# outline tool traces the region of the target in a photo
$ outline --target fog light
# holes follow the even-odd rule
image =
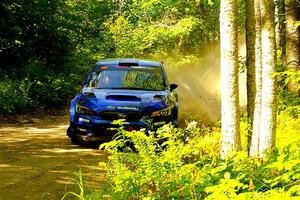
[[[77,129],[81,132],[85,132],[88,131],[84,128],[79,128]]]
[[[88,123],[90,122],[90,120],[83,118],[79,118],[79,122],[83,122]]]
[[[88,134],[87,132],[87,137],[92,137],[94,135],[92,134],[94,133],[90,132]]]

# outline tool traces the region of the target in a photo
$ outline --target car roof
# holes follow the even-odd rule
[[[127,58],[122,58],[120,59],[109,59],[101,60],[96,63],[97,66],[106,65],[114,65],[118,66],[127,65],[144,66],[155,66],[159,67],[163,65],[159,62],[152,61],[146,60],[133,59]]]

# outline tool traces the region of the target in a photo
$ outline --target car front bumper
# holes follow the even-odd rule
[[[90,115],[85,115],[81,114],[76,116],[74,122],[71,121],[69,127],[67,131],[67,135],[71,138],[82,140],[87,142],[91,141],[108,141],[112,140],[114,136],[117,132],[118,125],[113,124],[113,121],[103,120],[96,116]],[[124,121],[122,126],[128,131],[144,129],[147,130],[152,130],[157,128],[171,121],[167,118],[162,121],[155,122],[151,124],[151,123],[142,120],[136,121]]]

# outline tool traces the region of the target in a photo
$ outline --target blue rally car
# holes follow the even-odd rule
[[[81,91],[75,98],[71,100],[70,113],[70,125],[67,131],[67,135],[71,138],[72,142],[76,143],[79,141],[106,141],[111,140],[115,132],[110,129],[115,126],[111,122],[120,119],[124,119],[124,128],[129,131],[144,128],[147,130],[154,130],[163,125],[170,122],[177,126],[178,108],[178,99],[176,91],[177,85],[169,83],[162,63],[142,60],[130,59],[114,59],[112,60],[102,60],[97,62],[87,78]]]

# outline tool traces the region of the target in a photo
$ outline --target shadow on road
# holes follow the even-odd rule
[[[68,124],[66,116],[49,116],[51,117],[34,118],[30,118],[30,123],[24,123],[12,124],[4,122],[0,122],[0,190],[1,192],[0,199],[40,199],[43,195],[45,199],[60,199],[66,191],[76,186],[71,184],[70,180],[74,177],[73,173],[81,169],[84,176],[88,178],[87,183],[89,187],[98,187],[103,180],[104,176],[103,170],[97,166],[99,161],[106,161],[107,154],[95,148],[89,148],[81,146],[73,145],[67,137],[65,133]]]

